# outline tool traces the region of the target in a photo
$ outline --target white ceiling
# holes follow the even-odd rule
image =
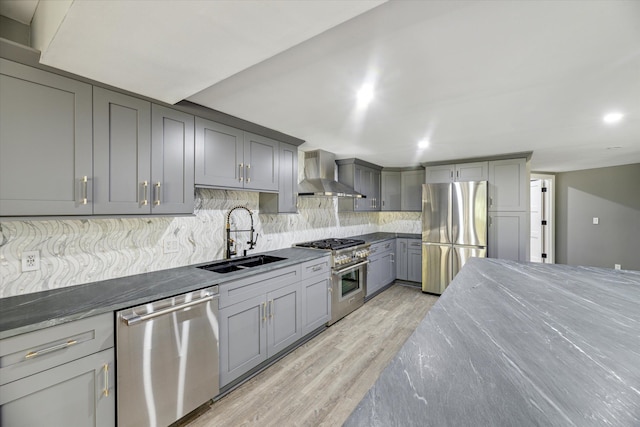
[[[184,98],[306,140],[302,150],[320,148],[337,153],[338,158],[357,157],[384,166],[407,166],[423,162],[449,160],[533,150],[532,169],[540,171],[563,171],[640,162],[640,1],[391,1],[378,6],[379,2],[330,1],[86,1],[76,0],[42,58],[47,64],[171,103]],[[365,80],[375,83],[376,96],[367,109],[357,109],[354,94]],[[618,126],[604,125],[601,116],[614,109],[627,115]],[[427,149],[418,149],[416,142],[426,137],[432,142]]]

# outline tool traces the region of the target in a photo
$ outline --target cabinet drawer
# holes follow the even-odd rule
[[[370,256],[378,255],[379,254],[390,251],[395,251],[395,243],[394,239],[390,239],[392,240],[388,240],[381,242],[373,244],[370,247]]]
[[[256,275],[228,283],[224,283],[219,286],[220,291],[219,308],[223,308],[249,299],[259,294],[272,291],[295,282],[299,282],[301,276],[300,265],[292,267],[284,268]]]
[[[327,275],[329,272],[331,267],[330,264],[330,257],[323,257],[325,258],[309,261],[302,264],[302,280],[319,275]]]
[[[8,338],[0,341],[0,384],[5,384],[16,380],[114,346],[113,328],[113,313],[109,312],[101,315],[64,324]]]
[[[421,246],[422,242],[420,240],[416,239],[407,239],[409,249],[410,248],[421,248]]]

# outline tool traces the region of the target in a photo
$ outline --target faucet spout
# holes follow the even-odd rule
[[[257,239],[257,232],[254,240],[254,232],[255,232],[253,219],[253,215],[252,211],[248,208],[244,206],[235,206],[227,212],[226,221],[226,257],[228,260],[232,256],[237,254],[237,250],[233,249],[234,241],[231,237],[231,232],[250,231],[249,241],[246,243],[250,245],[249,248],[244,250],[245,257],[248,250],[254,249]],[[232,212],[239,209],[247,211],[249,213],[251,224],[250,230],[232,230],[231,228],[230,219]]]

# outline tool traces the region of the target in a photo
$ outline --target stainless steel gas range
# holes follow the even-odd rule
[[[327,325],[331,325],[345,316],[363,305],[366,292],[366,281],[369,250],[370,244],[362,240],[338,238],[332,238],[297,244],[295,246],[328,251],[332,253],[332,285],[331,290],[332,294],[331,319]]]

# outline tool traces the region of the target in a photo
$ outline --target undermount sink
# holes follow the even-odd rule
[[[232,259],[198,267],[198,268],[223,274],[268,264],[275,262],[286,260],[286,258],[278,257],[267,255],[258,255],[244,258]]]

